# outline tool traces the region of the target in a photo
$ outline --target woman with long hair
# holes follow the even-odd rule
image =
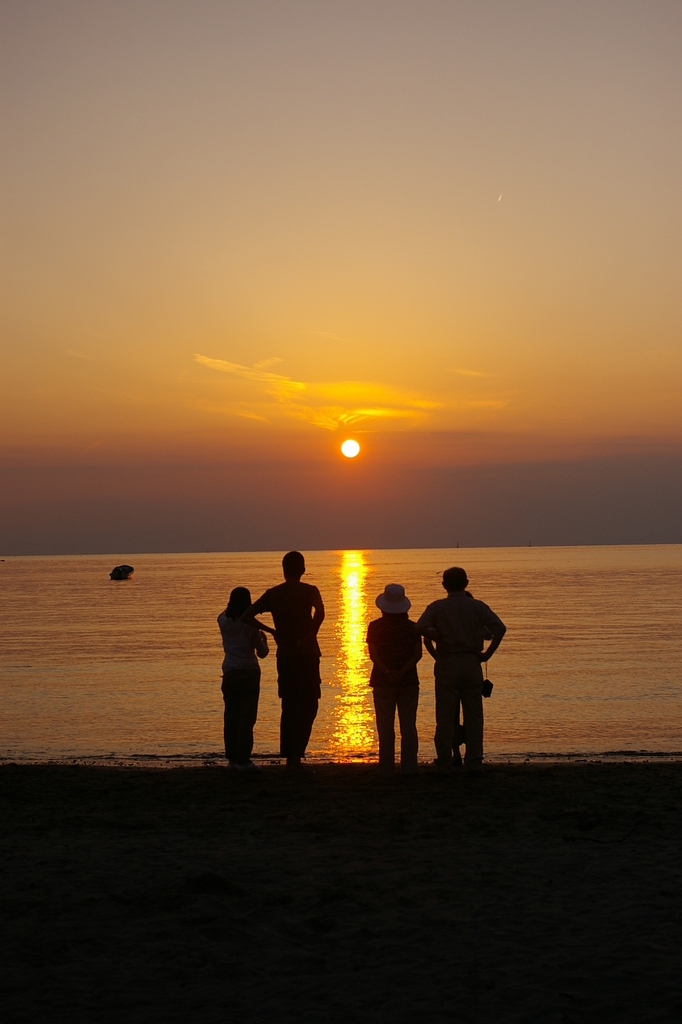
[[[263,629],[271,630],[259,623],[255,626],[241,621],[241,616],[251,604],[250,591],[244,587],[236,587],[231,592],[227,608],[217,617],[225,655],[222,666],[223,678],[221,687],[224,701],[224,741],[228,767],[243,772],[253,772],[258,770],[251,759],[253,744],[253,730],[257,717],[261,672],[258,660],[266,657],[269,649]]]

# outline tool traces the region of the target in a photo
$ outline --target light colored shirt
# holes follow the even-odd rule
[[[267,640],[263,632],[243,622],[227,617],[223,611],[218,617],[218,623],[221,633],[225,656],[222,666],[223,673],[235,669],[245,669],[257,667],[258,663],[257,658],[263,658],[267,656],[269,650]]]
[[[436,642],[437,657],[442,658],[454,654],[482,652],[487,629],[495,636],[506,629],[497,615],[483,602],[475,599],[465,591],[457,591],[448,593],[446,598],[430,603],[418,621],[417,626],[422,635]]]

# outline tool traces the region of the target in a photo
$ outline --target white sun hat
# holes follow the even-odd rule
[[[411,608],[411,603],[405,595],[405,591],[402,585],[395,583],[387,584],[383,593],[376,598],[376,606],[383,612],[391,614],[396,614],[405,613]]]

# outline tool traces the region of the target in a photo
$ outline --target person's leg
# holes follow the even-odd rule
[[[401,687],[397,692],[397,705],[400,725],[401,741],[401,770],[403,774],[413,774],[417,773],[418,753],[418,736],[416,724],[416,720],[419,695],[419,686]]]
[[[235,753],[233,746],[230,725],[231,727],[231,711],[228,700],[227,694],[223,690],[224,710],[224,720],[223,729],[225,756],[231,764],[235,761],[231,755]]]
[[[281,728],[282,754],[287,757],[288,767],[297,767],[305,753],[319,706],[320,688],[319,657],[304,656],[278,660],[280,687],[280,694],[282,698],[282,724]]]
[[[289,692],[282,695],[281,700],[280,743],[280,753],[282,757],[289,758],[293,756],[296,743],[295,730],[297,703],[295,694]]]
[[[281,699],[280,742],[280,755],[288,760],[294,756],[294,749],[296,744],[295,731],[297,691],[295,670],[290,659],[282,657],[278,651],[277,658],[278,680],[278,694]]]
[[[435,678],[436,716],[436,730],[434,740],[436,748],[438,768],[449,768],[452,763],[452,753],[455,740],[455,729],[458,719],[459,697],[456,676],[456,666],[452,660],[441,659],[436,661]]]
[[[313,725],[317,716],[321,692],[320,659],[316,655],[305,659],[302,669],[302,695],[300,725],[300,757],[304,756],[309,742]]]
[[[379,773],[384,774],[390,774],[394,771],[395,751],[395,726],[396,692],[395,687],[385,686],[375,686],[373,691],[377,728],[379,739]]]
[[[253,747],[253,728],[257,719],[260,684],[260,668],[244,671],[240,683],[240,705],[237,740],[237,764],[244,765],[249,763]]]
[[[316,694],[302,694],[291,689],[282,698],[282,710],[280,726],[280,750],[281,756],[286,757],[288,767],[296,767],[305,754],[319,706],[319,700]]]
[[[466,733],[461,720],[461,701],[459,701],[455,720],[455,735],[453,745],[453,765],[461,767],[463,762],[460,750],[460,746],[466,743]]]
[[[239,714],[239,697],[231,677],[232,673],[227,672],[223,677],[222,690],[224,702],[224,741],[226,758],[232,763],[236,763],[238,752],[238,745],[237,741]]]
[[[481,663],[475,655],[461,657],[462,664],[461,668],[460,691],[466,735],[465,767],[470,770],[477,770],[481,768],[483,757],[483,729],[482,676]]]
[[[305,756],[313,725],[317,715],[319,704],[319,700],[316,694],[304,693],[299,695],[297,707],[296,748],[296,754],[299,758]]]

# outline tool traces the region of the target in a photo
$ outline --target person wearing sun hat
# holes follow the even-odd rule
[[[375,600],[382,614],[380,618],[369,623],[367,637],[370,658],[373,664],[369,685],[372,686],[379,739],[379,774],[386,777],[393,774],[395,762],[395,714],[398,710],[401,738],[401,772],[410,776],[417,773],[418,738],[416,724],[419,690],[419,680],[416,667],[422,656],[421,635],[408,615],[411,604],[402,585],[391,582]]]

